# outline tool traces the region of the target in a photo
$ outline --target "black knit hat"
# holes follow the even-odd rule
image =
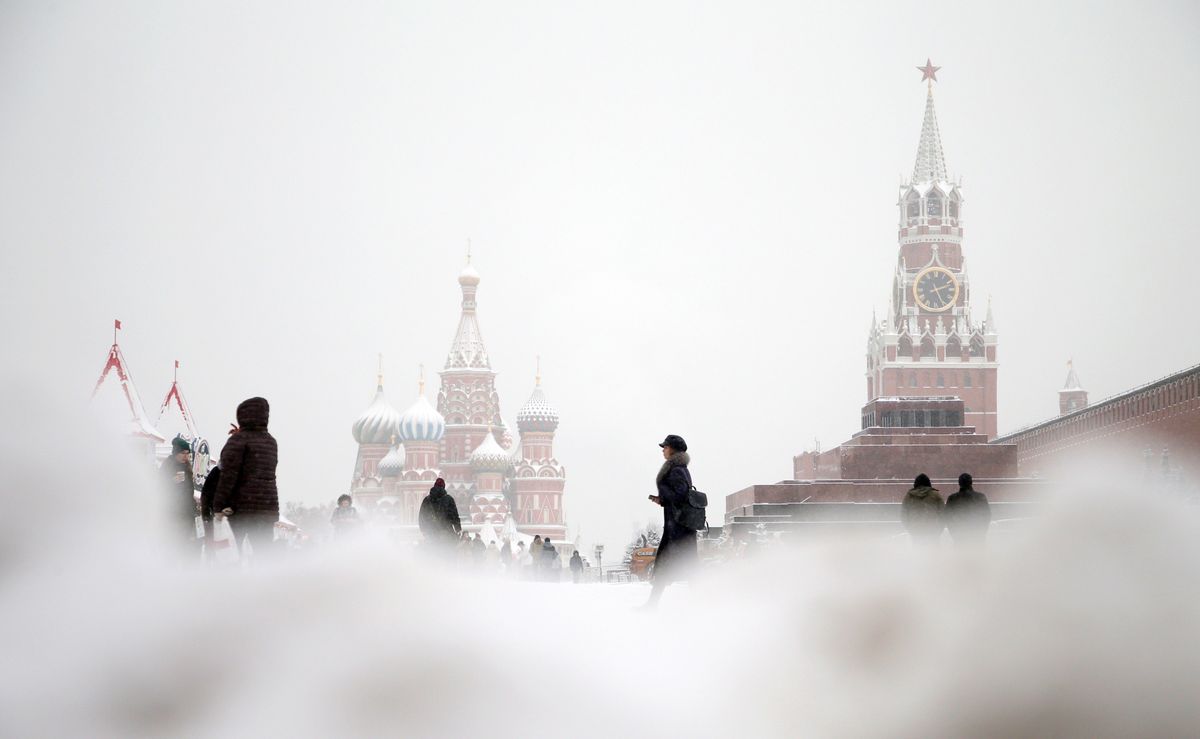
[[[189,441],[177,435],[172,441],[172,454],[177,454],[183,452],[191,452],[191,445]]]
[[[663,442],[658,445],[661,447],[670,447],[675,450],[682,452],[687,452],[688,447],[683,438],[677,435],[672,434],[667,436]]]

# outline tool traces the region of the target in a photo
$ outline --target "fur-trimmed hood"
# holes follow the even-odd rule
[[[662,482],[673,467],[687,467],[690,462],[690,457],[687,452],[675,451],[669,458],[665,460],[656,477],[657,482]]]

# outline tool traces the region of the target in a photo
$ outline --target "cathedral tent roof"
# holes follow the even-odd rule
[[[483,340],[476,314],[476,306],[475,295],[480,279],[478,274],[469,262],[460,275],[459,280],[463,295],[460,321],[446,361],[445,369],[473,369],[490,370],[490,361]]]

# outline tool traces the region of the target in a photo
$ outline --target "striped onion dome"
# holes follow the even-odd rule
[[[378,387],[373,402],[353,424],[352,431],[355,441],[360,444],[389,444],[393,436],[397,434],[399,429],[400,415],[385,399],[382,383]]]
[[[511,465],[511,461],[508,452],[499,445],[493,434],[489,431],[482,442],[470,455],[470,464],[473,470],[479,472],[506,472]]]
[[[539,381],[529,399],[518,412],[517,417],[518,428],[523,432],[534,431],[552,432],[557,428],[559,421],[559,413],[547,400]]]
[[[402,442],[437,442],[443,439],[445,428],[445,421],[442,415],[433,407],[422,393],[414,404],[399,418],[399,436]]]
[[[392,447],[379,463],[378,470],[380,476],[387,477],[392,477],[400,475],[403,471],[405,458],[402,448],[397,444]]]

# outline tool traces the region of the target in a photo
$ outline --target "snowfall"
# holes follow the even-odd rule
[[[3,511],[0,521],[0,737],[323,737],[364,736],[443,737],[838,736],[869,737],[1033,736],[1183,736],[1200,734],[1200,543],[1197,511],[1169,498],[1141,493],[1134,479],[1109,477],[1059,493],[1039,517],[980,557],[915,552],[904,539],[813,543],[726,565],[668,593],[657,613],[634,609],[648,594],[645,585],[557,585],[474,579],[436,570],[371,540],[270,566],[221,571],[185,564],[169,547],[152,477],[130,465],[121,446],[83,419],[45,413],[44,395],[11,391],[3,402]]]

